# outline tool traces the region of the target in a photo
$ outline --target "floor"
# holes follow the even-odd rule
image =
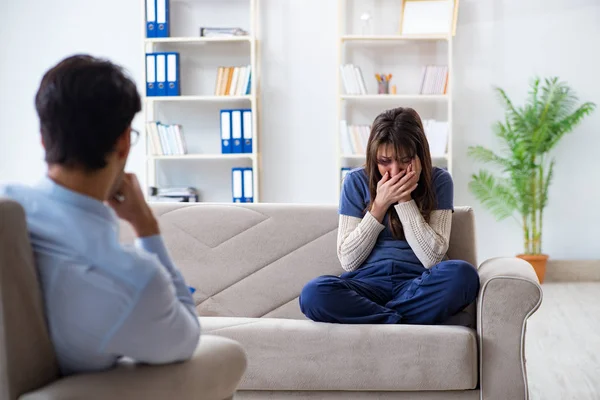
[[[526,352],[530,394],[530,400],[566,400],[570,399],[585,400],[600,400],[600,282],[554,282],[542,284],[544,298],[540,308],[529,320],[526,341]]]

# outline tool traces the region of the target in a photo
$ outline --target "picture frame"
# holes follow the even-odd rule
[[[459,0],[402,0],[399,35],[450,35],[455,36],[456,32],[456,28]]]

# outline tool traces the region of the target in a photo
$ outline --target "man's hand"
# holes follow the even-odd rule
[[[155,235],[160,233],[157,221],[145,200],[137,178],[134,174],[126,173],[123,177],[115,195],[108,200],[109,205],[113,208],[118,216],[132,225],[138,237],[145,237]]]

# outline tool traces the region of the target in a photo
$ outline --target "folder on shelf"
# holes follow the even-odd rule
[[[156,96],[156,58],[155,54],[146,54],[146,96]]]
[[[252,168],[243,168],[243,197],[242,201],[248,203],[254,202],[254,198],[253,191],[254,187],[253,182],[253,172]]]
[[[147,38],[151,38],[156,37],[156,13],[155,0],[145,0],[146,6],[146,27],[147,25],[146,36]]]
[[[170,35],[169,12],[170,0],[156,0],[156,37],[169,37]]]
[[[221,139],[222,147],[221,145],[222,153],[225,154],[232,153],[231,134],[231,110],[221,110],[220,116],[221,118],[220,127],[221,135]]]
[[[231,110],[231,129],[232,149],[232,153],[242,153],[243,148],[242,141],[242,110]]]
[[[156,53],[156,83],[157,91],[156,89],[157,96],[167,96],[167,83],[166,70],[167,66],[166,59],[166,53]]]
[[[249,108],[245,110],[242,110],[242,116],[243,124],[242,122],[243,130],[243,146],[242,153],[253,153],[253,131],[252,116],[252,112]]]
[[[156,56],[153,54],[146,54],[146,96],[156,96]]]
[[[232,168],[232,199],[234,203],[241,203],[243,199],[243,168]]]
[[[167,96],[180,96],[180,72],[179,53],[166,53],[167,61],[166,73],[167,77]]]

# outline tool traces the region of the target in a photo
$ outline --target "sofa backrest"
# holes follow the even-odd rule
[[[40,288],[34,264],[34,259],[27,231],[24,212],[21,206],[13,201],[0,198],[0,399],[16,400],[20,395],[41,387],[58,378],[59,374],[54,351],[46,326]]]
[[[343,272],[337,256],[336,245],[338,221],[337,207],[332,205],[254,204],[173,204],[157,203],[152,206],[159,220],[166,243],[172,257],[190,285],[196,288],[195,298],[199,315],[204,316],[266,317],[304,319],[298,305],[298,297],[304,285],[315,277],[327,274],[338,275]],[[457,208],[454,214],[449,257],[467,260],[476,266],[473,215],[471,208]],[[133,237],[131,228],[124,224],[121,230],[122,241],[131,242]]]

